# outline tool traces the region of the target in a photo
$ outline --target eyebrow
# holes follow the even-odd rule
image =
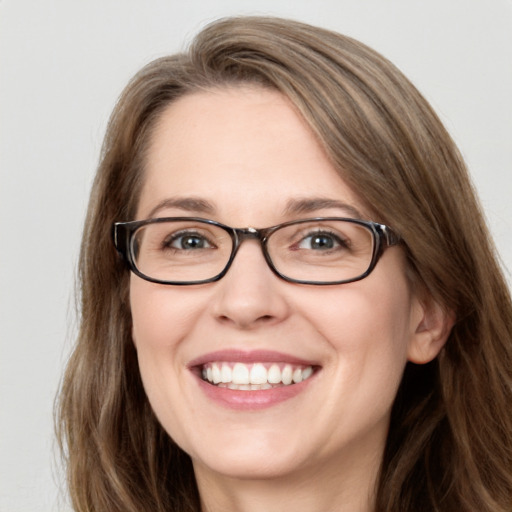
[[[342,201],[328,198],[317,197],[315,198],[293,199],[288,201],[284,209],[284,216],[311,213],[323,209],[332,209],[334,208],[344,210],[348,216],[355,218],[363,218],[361,212],[353,206]],[[216,210],[214,205],[207,200],[197,197],[175,197],[171,198],[167,198],[158,203],[149,213],[148,218],[152,218],[161,210],[168,208],[174,208],[189,212],[205,214],[213,214]]]
[[[168,198],[158,203],[149,213],[148,218],[153,218],[159,210],[170,208],[174,208],[183,210],[188,212],[203,213],[211,214],[215,212],[215,208],[213,204],[201,198],[193,197],[189,197],[181,198],[178,197],[174,198]]]
[[[358,209],[351,205],[338,200],[327,198],[319,197],[315,198],[293,199],[288,202],[285,208],[285,215],[311,213],[323,209],[330,209],[334,208],[346,211],[349,216],[355,218],[364,218]]]

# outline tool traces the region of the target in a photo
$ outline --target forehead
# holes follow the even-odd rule
[[[141,219],[159,204],[170,198],[193,198],[207,201],[223,219],[236,213],[238,218],[256,216],[268,218],[271,211],[279,215],[292,200],[314,197],[343,202],[357,207],[360,203],[354,193],[344,182],[333,166],[311,130],[287,98],[275,91],[252,86],[244,86],[191,93],[171,104],[163,113],[154,131],[147,155],[144,182],[138,212]]]

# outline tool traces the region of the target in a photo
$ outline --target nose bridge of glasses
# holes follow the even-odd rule
[[[254,240],[258,240],[262,246],[264,241],[266,237],[266,230],[257,229],[252,227],[245,228],[235,228],[234,231],[236,235],[236,245],[238,248],[243,241],[252,239]]]
[[[258,229],[251,227],[245,228],[233,228],[236,236],[235,242],[234,253],[237,253],[240,246],[244,241],[249,240],[254,240],[258,241],[266,259],[267,257],[264,243],[267,234],[267,230]]]

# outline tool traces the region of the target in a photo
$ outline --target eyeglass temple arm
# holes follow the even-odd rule
[[[381,224],[377,224],[377,227],[381,235],[386,242],[387,246],[393,246],[399,244],[402,238],[390,228],[388,226]]]
[[[122,223],[116,223],[112,225],[111,233],[111,237],[114,245],[118,253],[126,260],[127,256],[127,251],[129,235],[129,232]]]

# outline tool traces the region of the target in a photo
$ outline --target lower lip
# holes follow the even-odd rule
[[[197,377],[201,391],[210,399],[224,407],[237,410],[256,410],[268,408],[290,399],[304,391],[315,376],[315,374],[303,382],[291,385],[278,387],[265,390],[234,390],[213,385]]]

